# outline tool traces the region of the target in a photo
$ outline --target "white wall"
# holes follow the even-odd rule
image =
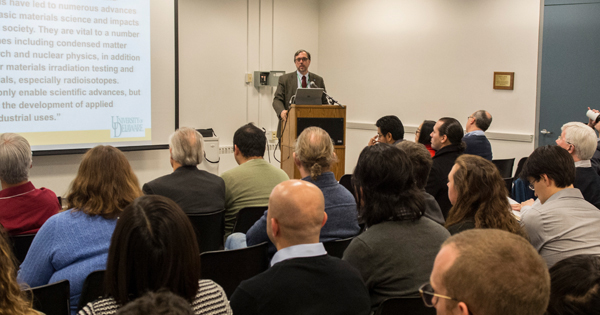
[[[319,19],[319,43],[320,73],[326,80],[329,93],[348,106],[347,115],[348,122],[362,122],[372,124],[381,116],[395,114],[408,126],[416,127],[425,119],[435,120],[444,116],[455,117],[464,124],[469,115],[480,108],[492,112],[493,120],[489,132],[510,133],[533,135],[535,123],[538,42],[540,10],[540,1],[504,0],[459,1],[455,0],[374,0],[370,1],[350,0],[325,0],[320,2]],[[375,132],[360,130],[347,130],[346,173],[352,172],[360,151]],[[503,158],[528,156],[533,149],[533,142],[492,141],[494,158]],[[493,71],[515,72],[515,87],[514,91],[492,90]],[[413,139],[415,135],[407,134],[406,138]]]
[[[464,123],[468,115],[478,109],[488,109],[495,117],[489,132],[532,135],[535,123],[538,43],[540,2],[516,0],[482,0],[476,1],[442,0],[371,0],[310,0],[304,1],[280,0],[180,0],[180,125],[198,128],[214,128],[223,146],[231,145],[233,134],[238,127],[248,122],[254,122],[268,130],[276,130],[277,119],[271,106],[274,88],[257,89],[244,83],[244,74],[259,70],[294,71],[293,54],[300,47],[312,53],[311,70],[323,76],[327,82],[328,92],[341,102],[348,105],[348,122],[363,123],[372,126],[379,117],[389,114],[397,114],[407,127],[416,127],[425,119],[437,119],[443,116],[452,116]],[[31,179],[37,187],[46,186],[62,196],[75,175],[81,155],[34,157]],[[167,149],[125,153],[142,183],[170,172]],[[360,151],[374,133],[373,130],[347,129],[346,173],[352,172]],[[495,158],[520,157],[529,155],[534,143],[492,140]],[[515,71],[515,91],[499,91],[491,89],[493,71]],[[237,165],[231,154],[221,156],[220,173]],[[415,135],[407,134],[406,139],[412,139]]]

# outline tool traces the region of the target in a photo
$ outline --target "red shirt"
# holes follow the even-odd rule
[[[431,157],[434,157],[436,152],[437,151],[433,149],[430,144],[425,144],[425,146],[431,155]]]
[[[0,222],[10,235],[31,234],[36,233],[49,217],[57,213],[60,209],[57,197],[54,192],[46,188],[36,189],[30,181],[22,185],[8,188],[0,191]]]

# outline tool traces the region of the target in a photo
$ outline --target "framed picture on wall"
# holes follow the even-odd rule
[[[514,72],[494,72],[493,89],[509,90],[513,90],[514,88]]]

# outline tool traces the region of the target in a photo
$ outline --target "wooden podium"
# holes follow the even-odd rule
[[[308,126],[300,126],[300,121],[304,118],[316,118],[315,120],[321,119],[327,125],[319,126],[326,130],[329,126],[326,120],[330,118],[342,125],[342,143],[334,145],[334,150],[337,156],[338,161],[332,165],[331,170],[335,175],[335,177],[338,181],[345,173],[346,121],[346,107],[335,105],[292,105],[288,113],[287,122],[281,122],[283,133],[281,137],[281,167],[288,175],[290,179],[301,179],[300,173],[294,162],[293,155],[295,142],[299,133],[299,128],[304,129]]]

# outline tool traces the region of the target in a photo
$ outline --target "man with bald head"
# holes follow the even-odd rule
[[[466,128],[467,133],[464,136],[462,140],[466,145],[465,154],[477,155],[482,157],[491,161],[493,156],[491,145],[484,132],[488,129],[492,121],[492,117],[490,113],[484,110],[478,110],[468,117]]]
[[[169,138],[170,163],[173,169],[172,173],[153,180],[143,185],[143,192],[147,195],[160,195],[171,199],[179,205],[183,211],[190,214],[199,213],[207,213],[223,209],[225,204],[225,183],[222,178],[206,171],[198,169],[197,165],[201,164],[204,159],[204,143],[202,135],[194,129],[187,127],[182,127],[175,131]]]
[[[320,189],[312,183],[299,180],[288,180],[276,186],[270,196],[267,217],[267,234],[278,250],[271,261],[271,268],[263,273],[241,283],[230,298],[233,314],[370,314],[370,300],[368,292],[359,273],[349,263],[328,255],[319,239],[320,230],[327,220],[327,215],[324,210],[324,198]]]

